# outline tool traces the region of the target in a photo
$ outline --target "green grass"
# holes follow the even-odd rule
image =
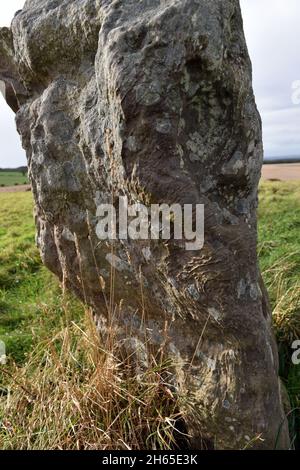
[[[259,226],[259,256],[264,279],[269,292],[271,304],[273,311],[273,321],[279,347],[280,375],[289,393],[291,408],[290,419],[291,434],[298,448],[300,447],[300,365],[293,365],[291,358],[293,351],[291,347],[293,341],[300,338],[300,182],[265,182],[260,189]]]
[[[38,252],[34,245],[33,206],[31,193],[1,193],[0,198],[0,217],[1,221],[0,248],[0,339],[6,343],[8,360],[7,366],[0,366],[0,450],[39,449],[141,449],[145,448],[162,449],[173,448],[176,431],[173,427],[179,416],[177,401],[165,383],[168,364],[152,364],[144,374],[137,377],[126,363],[115,363],[113,349],[101,343],[89,311],[70,295],[63,294],[57,280],[41,264]],[[109,338],[108,344],[117,345],[117,341]]]
[[[101,347],[96,346],[91,352],[88,348],[89,340],[82,344],[86,327],[86,313],[82,305],[70,295],[63,295],[58,282],[42,265],[34,243],[33,206],[31,193],[1,193],[0,201],[0,339],[6,343],[9,360],[7,371],[12,371],[12,377],[0,374],[0,392],[13,389],[6,419],[15,426],[13,433],[10,424],[2,433],[0,425],[0,448],[70,448],[74,445],[84,446],[83,441],[90,442],[85,448],[112,447],[118,439],[134,442],[135,448],[141,448],[143,444],[132,434],[139,425],[144,432],[152,432],[153,446],[169,447],[155,433],[163,411],[161,407],[158,415],[152,374],[150,370],[151,386],[142,388],[134,381],[118,382],[120,389],[114,389],[121,397],[121,401],[114,400],[114,409],[110,408],[98,416],[94,406],[97,400],[108,400],[113,394],[110,383],[117,378],[111,376],[111,363],[104,365],[102,351],[99,357],[103,368],[102,380],[92,387],[100,373],[94,355],[98,357]],[[280,374],[289,393],[292,410],[300,406],[300,367],[291,363],[291,343],[300,336],[300,182],[264,182],[260,188],[259,229],[259,256],[264,279],[269,291],[280,354]],[[292,437],[299,447],[300,429],[300,413],[293,410],[290,414],[290,425]],[[43,398],[46,389],[54,408],[48,420],[44,409],[33,400],[30,395]],[[166,416],[174,416],[164,422],[173,422],[177,406],[172,401],[165,408]],[[39,437],[29,441],[22,437],[28,428]],[[163,428],[164,440],[172,439],[172,429]],[[91,426],[96,430],[97,426],[108,431],[104,433],[90,433]],[[144,422],[134,421],[138,416],[145,416]],[[60,403],[67,400],[63,415]],[[48,432],[42,436],[43,421]],[[53,434],[53,429],[59,430],[57,440]],[[110,422],[112,417],[116,426],[111,429]],[[155,368],[154,377],[162,379]],[[155,390],[162,390],[159,381]],[[122,416],[127,416],[127,422],[120,420]],[[132,398],[135,393],[139,397],[132,402]],[[67,405],[68,396],[72,402]],[[2,411],[0,406],[0,424]],[[116,409],[120,415],[114,415]],[[146,418],[147,410],[151,414]],[[68,421],[62,426],[62,420]],[[64,381],[66,375],[70,378]]]
[[[258,251],[264,279],[268,289],[273,310],[274,323],[279,342],[291,343],[295,339],[300,338],[300,305],[299,301],[300,289],[300,182],[267,182],[262,185],[260,189],[259,223],[259,244]]]
[[[61,290],[57,281],[42,265],[38,251],[35,245],[35,233],[33,221],[33,210],[32,193],[0,193],[0,218],[1,222],[0,229],[0,339],[5,342],[8,354],[18,363],[24,362],[26,356],[36,343],[49,334],[53,326],[61,323],[63,306]],[[68,301],[74,303],[73,309],[76,314],[81,306],[71,299]]]
[[[13,171],[12,172],[8,171],[0,171],[0,187],[12,186],[17,185],[21,185],[28,184],[28,180],[27,175],[23,175],[21,172],[17,172]]]

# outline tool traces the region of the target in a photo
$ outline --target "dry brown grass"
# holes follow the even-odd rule
[[[122,363],[114,356],[114,352],[104,350],[89,313],[87,312],[84,330],[73,322],[48,341],[38,345],[22,368],[10,365],[2,371],[7,375],[6,391],[1,399],[0,449],[100,449],[170,449],[176,447],[178,439],[184,437],[176,428],[176,424],[180,419],[178,398],[175,398],[167,381],[169,364],[152,364],[148,370],[137,375],[127,364],[128,360]]]
[[[268,288],[272,295],[273,311],[273,321],[278,340],[291,345],[294,340],[300,337],[300,281],[290,282],[291,277],[291,273],[297,270],[299,264],[296,260],[299,253],[291,253],[279,259],[270,267],[264,271],[263,276],[272,280],[268,284]]]

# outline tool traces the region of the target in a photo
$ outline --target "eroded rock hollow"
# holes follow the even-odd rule
[[[193,446],[200,447],[204,441],[216,449],[245,448],[288,448],[289,441],[279,385],[277,349],[271,326],[271,315],[257,260],[257,191],[263,156],[261,125],[252,90],[251,66],[245,41],[239,2],[233,0],[27,0],[23,10],[16,14],[11,27],[0,29],[0,79],[7,102],[16,113],[17,126],[26,152],[36,211],[37,241],[44,264],[62,280],[64,284],[92,307],[99,329],[104,331],[108,321],[107,299],[113,299],[119,313],[114,317],[120,343],[132,349],[144,368],[147,361],[145,330],[153,354],[162,349],[175,362],[174,387],[190,401],[186,417]],[[130,203],[201,204],[205,205],[205,240],[202,250],[186,250],[183,240],[123,240],[112,243],[99,240],[96,234],[97,208],[101,203],[116,202],[120,196],[127,196]],[[110,279],[112,268],[115,273],[113,297]]]

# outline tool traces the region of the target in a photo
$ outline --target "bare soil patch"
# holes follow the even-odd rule
[[[300,163],[289,163],[287,164],[269,164],[263,165],[262,174],[262,179],[267,180],[280,180],[284,181],[295,180],[300,180]]]
[[[30,185],[17,185],[15,186],[0,187],[0,193],[5,193],[10,192],[8,193],[17,192],[24,192],[32,190]]]

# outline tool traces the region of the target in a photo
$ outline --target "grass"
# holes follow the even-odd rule
[[[17,185],[21,185],[28,184],[28,180],[27,175],[25,175],[20,172],[12,171],[13,172],[7,171],[0,171],[0,187],[12,186]]]
[[[174,428],[179,416],[177,401],[172,394],[166,381],[167,373],[167,364],[154,365],[137,377],[125,363],[120,363],[103,348],[91,318],[87,313],[83,325],[84,329],[74,322],[66,322],[65,326],[50,339],[40,343],[25,366],[21,369],[16,367],[12,369],[6,385],[0,437],[0,449],[29,449],[108,450],[159,449],[170,449],[176,442],[178,433]]]
[[[178,402],[172,394],[168,381],[167,364],[153,362],[147,371],[136,375],[130,368],[126,357],[122,363],[117,360],[113,345],[117,343],[109,338],[109,344],[101,344],[88,311],[72,295],[63,294],[57,280],[42,266],[34,241],[32,193],[1,193],[0,216],[1,220],[0,243],[0,340],[5,341],[8,363],[0,368],[0,449],[172,449],[184,436],[174,427],[180,418]]]
[[[39,253],[35,245],[35,237],[33,221],[33,206],[31,193],[1,193],[0,198],[0,218],[1,222],[0,231],[0,337],[6,344],[8,354],[16,363],[20,364],[24,362],[29,351],[31,351],[35,343],[48,334],[52,327],[59,321],[62,310],[62,295],[60,287],[54,278],[41,264]],[[74,300],[73,312],[78,313],[79,307]]]
[[[291,404],[290,420],[290,427],[292,438],[296,446],[300,449],[300,365],[294,365],[291,360],[292,355],[294,351],[291,346],[294,340],[300,339],[300,182],[272,182],[264,183],[260,189],[259,230],[259,256],[264,279],[270,295],[270,299],[273,310],[273,321],[279,346],[280,370],[280,376],[288,391]]]
[[[0,368],[0,449],[172,449],[180,442],[188,443],[177,428],[181,418],[178,411],[180,398],[175,398],[168,383],[167,364],[153,362],[146,372],[133,373],[126,358],[122,363],[117,360],[112,340],[109,345],[101,343],[91,320],[90,312],[70,295],[63,295],[58,282],[41,264],[34,240],[31,193],[1,193],[0,198],[0,339],[6,343],[9,364]],[[300,338],[300,258],[300,183],[267,182],[262,184],[260,191],[259,226],[259,255],[264,278],[270,294],[275,328],[280,350],[280,373],[291,399],[290,428],[295,445],[299,445],[300,429],[299,413],[293,410],[300,406],[300,367],[291,363],[292,340]]]

